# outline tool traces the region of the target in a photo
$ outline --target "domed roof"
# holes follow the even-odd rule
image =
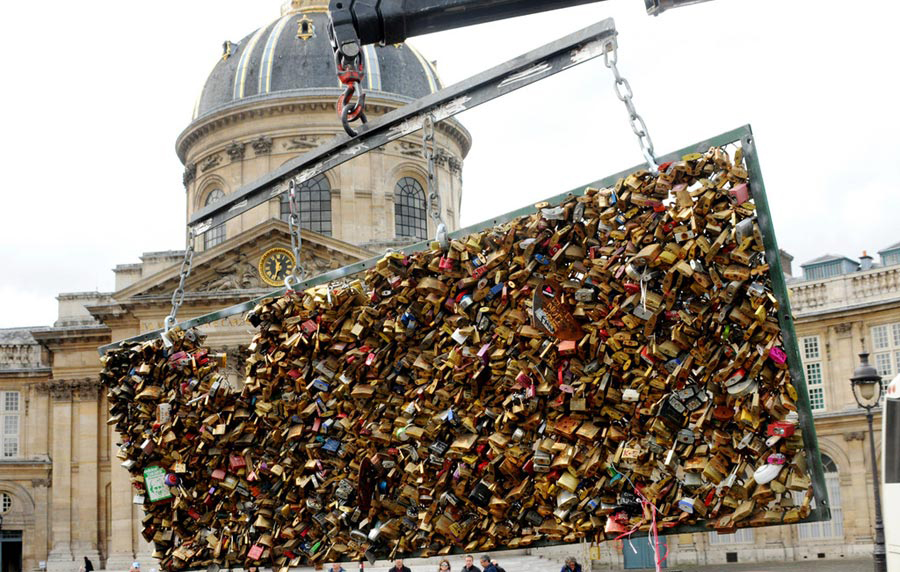
[[[284,10],[282,17],[250,34],[236,44],[228,42],[223,45],[223,55],[208,78],[194,111],[195,120],[225,107],[260,98],[310,94],[325,88],[333,90],[341,87],[336,75],[333,54],[327,34],[328,15],[323,3],[315,0],[294,0],[292,7]],[[367,91],[401,95],[410,98],[419,98],[442,88],[434,67],[418,52],[407,44],[392,46],[365,46],[363,50],[366,72],[364,86]]]

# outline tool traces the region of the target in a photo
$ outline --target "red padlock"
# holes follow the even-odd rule
[[[768,425],[767,430],[767,435],[787,438],[791,436],[795,433],[796,427],[793,423],[785,421],[777,421]]]

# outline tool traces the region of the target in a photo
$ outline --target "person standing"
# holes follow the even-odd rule
[[[340,563],[336,562],[331,564],[331,572],[345,572],[344,568],[342,567]]]
[[[89,558],[85,556],[84,559],[84,563],[81,568],[81,572],[93,572],[94,568],[92,563],[90,559]]]
[[[450,562],[446,559],[442,559],[439,563],[439,567],[438,572],[450,572]]]
[[[481,557],[480,561],[482,568],[482,572],[497,572],[496,566],[492,563],[489,555],[484,553]]]
[[[409,568],[405,566],[402,559],[396,559],[395,562],[393,569],[392,567],[392,572],[411,572]]]
[[[474,557],[470,554],[465,556],[465,563],[462,568],[461,572],[482,572],[478,567],[474,565]]]
[[[570,556],[566,558],[565,563],[560,572],[582,572],[582,568],[575,558]]]

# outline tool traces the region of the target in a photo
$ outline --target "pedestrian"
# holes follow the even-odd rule
[[[331,564],[331,572],[345,572],[344,568],[342,567],[340,563],[336,562]]]
[[[129,572],[140,572],[140,563],[136,561],[133,561],[129,570]]]
[[[571,556],[566,558],[565,563],[560,572],[582,572],[582,568],[575,558]]]
[[[489,554],[485,554],[481,556],[480,562],[482,567],[482,572],[497,572],[496,566],[492,563]]]
[[[492,559],[491,562],[494,566],[496,568],[496,572],[506,572],[505,569],[500,566],[498,561],[496,559]]]
[[[81,568],[82,572],[93,572],[94,568],[92,563],[90,559],[89,558],[85,556],[84,559],[84,563]]]
[[[393,569],[392,567],[392,572],[411,572],[409,568],[405,566],[402,559],[396,559],[395,562]]]
[[[461,572],[482,572],[478,567],[474,565],[474,559],[473,555],[469,554],[465,556],[465,563],[463,567]]]
[[[450,572],[450,562],[446,559],[442,559],[439,563],[439,567],[438,572]]]

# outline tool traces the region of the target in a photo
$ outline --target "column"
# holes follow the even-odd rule
[[[98,408],[99,380],[80,380],[75,387],[73,408],[77,415],[73,425],[75,429],[74,440],[78,468],[76,486],[71,490],[74,510],[73,521],[76,525],[73,534],[73,551],[79,560],[85,555],[94,562],[99,562],[99,552],[98,547],[100,514],[99,509],[98,423],[100,422]]]
[[[77,568],[72,548],[71,466],[72,442],[72,390],[68,381],[52,381],[50,384],[52,420],[52,441],[50,446],[52,457],[52,474],[53,484],[51,494],[51,549],[47,560],[48,572],[70,572]]]
[[[36,566],[38,561],[46,561],[48,552],[48,533],[50,525],[49,504],[49,493],[50,479],[32,479],[32,492],[35,504],[33,534],[32,539],[33,547],[31,551],[34,557]]]
[[[128,471],[120,466],[121,460],[117,458],[118,448],[116,443],[120,442],[120,436],[110,427],[105,428],[109,435],[110,481],[111,479],[110,494],[111,518],[108,545],[106,570],[128,570],[135,557],[133,539],[132,506],[132,488]]]
[[[867,456],[866,451],[868,446],[867,437],[867,431],[852,431],[845,433],[844,438],[847,442],[847,450],[850,466],[846,468],[839,466],[839,471],[849,471],[851,488],[842,487],[842,493],[853,495],[848,498],[842,498],[842,503],[844,519],[844,533],[845,541],[857,544],[870,544],[874,541],[872,525],[874,517],[871,511],[871,505],[872,485],[869,465],[866,460]]]

